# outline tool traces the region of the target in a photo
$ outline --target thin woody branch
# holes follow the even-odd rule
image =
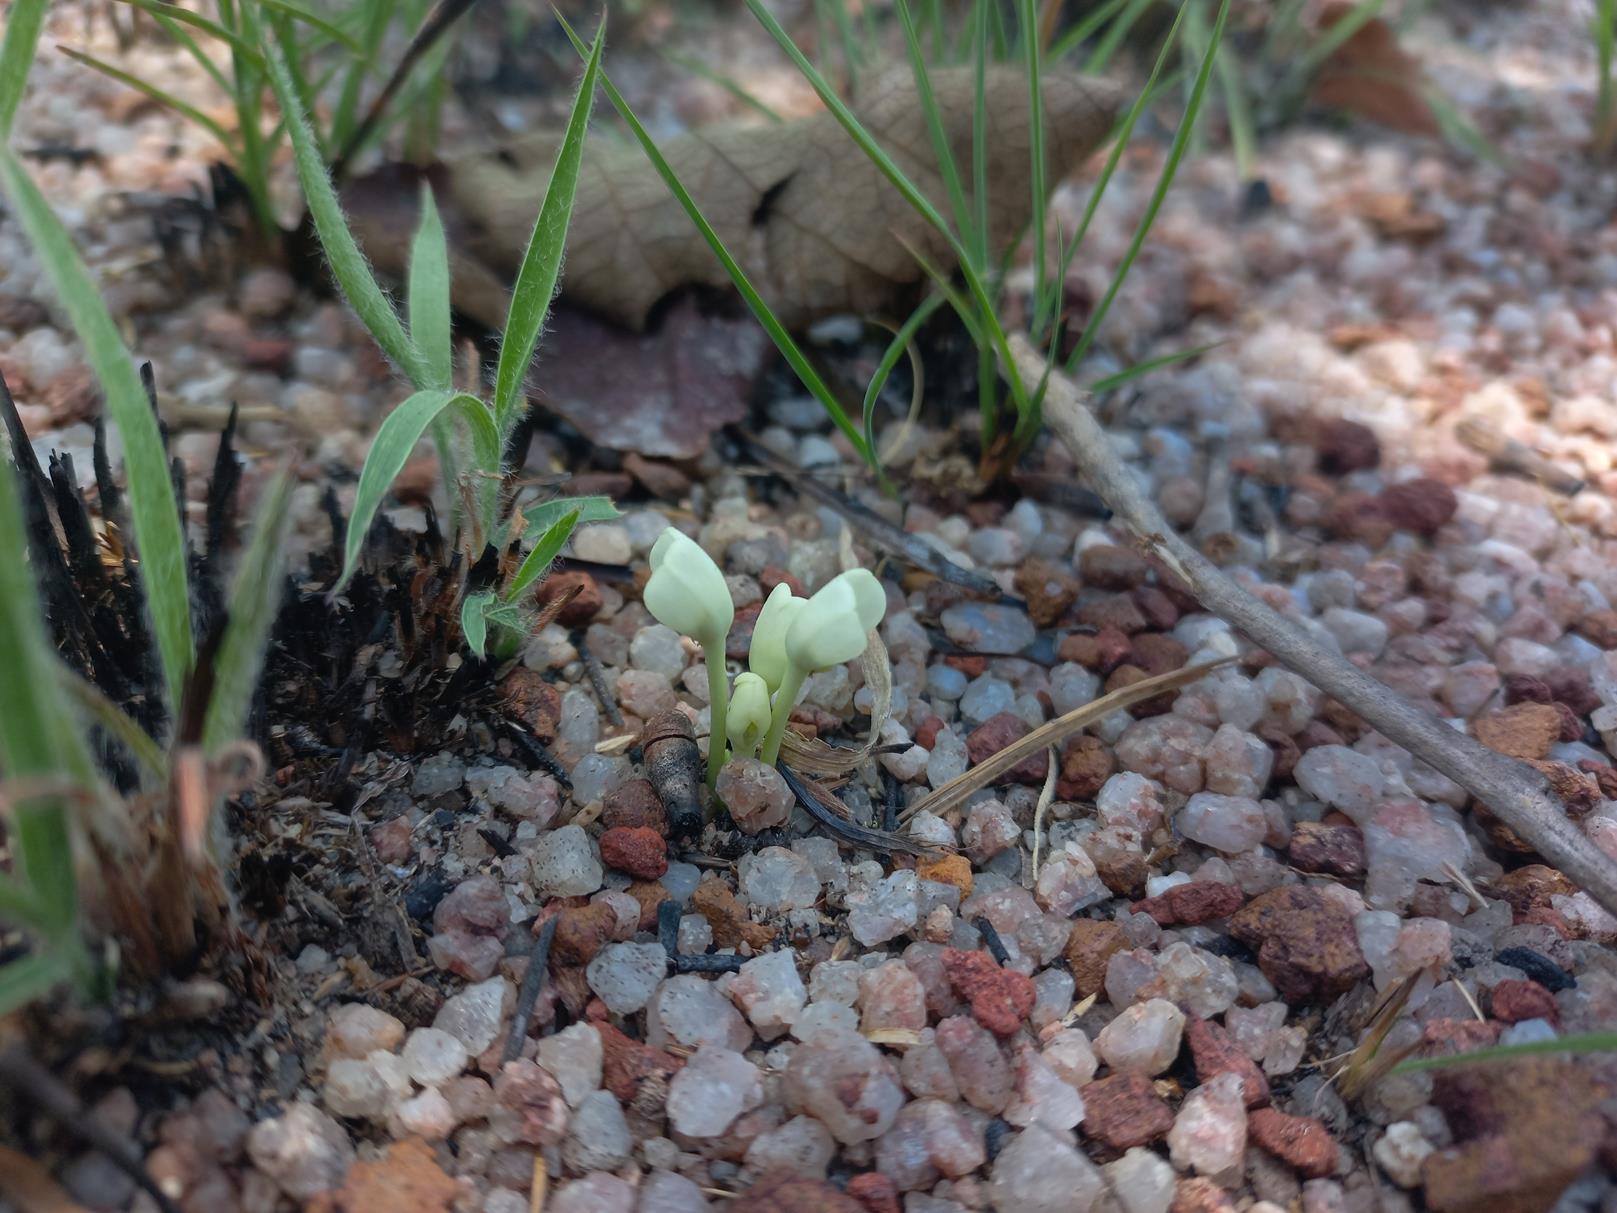
[[[1050,371],[1044,404],[1046,421],[1070,451],[1085,482],[1112,508],[1115,520],[1133,531],[1138,545],[1182,579],[1203,606],[1232,625],[1290,669],[1345,705],[1391,740],[1453,780],[1611,912],[1617,913],[1617,863],[1598,850],[1570,820],[1542,774],[1525,764],[1499,754],[1421,710],[1338,655],[1325,650],[1286,619],[1245,591],[1175,532],[1149,500],[1113,450],[1109,439],[1087,407],[1082,390],[1058,372]],[[1011,339],[1015,370],[1027,384],[1036,384],[1046,373],[1045,359],[1022,337]]]

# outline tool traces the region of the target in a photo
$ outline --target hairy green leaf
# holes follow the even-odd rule
[[[579,523],[580,512],[576,509],[559,518],[544,531],[529,552],[501,596],[506,603],[515,602],[545,571],[555,559]]]
[[[524,380],[548,314],[560,272],[582,160],[583,146],[597,85],[606,26],[604,13],[590,52],[536,222],[515,281],[495,375],[494,411],[501,438],[508,435],[520,414]]]

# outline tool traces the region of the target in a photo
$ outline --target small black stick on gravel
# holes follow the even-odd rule
[[[548,966],[551,947],[560,916],[552,916],[542,926],[529,955],[528,966],[518,993],[512,1025],[502,1055],[502,1063],[509,1063],[519,1058]]]
[[[599,659],[589,648],[582,633],[575,633],[572,641],[583,663],[590,682],[611,724],[616,727],[623,727],[624,717],[606,682],[605,672]]]
[[[999,965],[1003,966],[1010,962],[1010,954],[997,930],[986,916],[979,916],[971,921],[982,936],[986,947]]]
[[[105,1156],[152,1198],[162,1213],[179,1213],[178,1209],[146,1170],[141,1152],[135,1144],[110,1128],[84,1105],[77,1095],[44,1067],[20,1044],[0,1050],[0,1082],[30,1099],[44,1112],[70,1132]]]
[[[657,923],[659,941],[667,954],[669,961],[677,973],[713,974],[739,971],[746,959],[739,955],[730,953],[682,954],[678,951],[678,926],[683,913],[683,904],[670,900],[661,903],[658,908]]]

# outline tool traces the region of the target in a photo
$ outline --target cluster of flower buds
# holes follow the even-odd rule
[[[708,670],[712,719],[708,764],[709,783],[716,779],[728,744],[738,757],[759,755],[771,765],[777,760],[785,727],[808,675],[860,657],[886,610],[886,594],[876,576],[863,568],[842,573],[809,598],[796,597],[784,583],[775,587],[756,620],[749,655],[749,671],[738,675],[732,697],[724,669],[726,639],[735,614],[730,592],[720,569],[697,543],[670,526],[659,538],[650,553],[651,575],[642,596],[647,609],[661,622],[700,644]]]

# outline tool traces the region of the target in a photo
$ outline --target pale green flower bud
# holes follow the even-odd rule
[[[788,585],[783,582],[774,588],[755,622],[749,653],[749,667],[752,673],[759,675],[772,693],[778,690],[785,678],[787,662],[785,645],[787,632],[791,624],[808,600],[794,595]]]
[[[771,719],[770,691],[764,679],[755,673],[746,672],[738,675],[734,681],[727,721],[727,730],[732,749],[737,757],[751,757],[755,756],[770,727]]]
[[[670,526],[660,536],[651,550],[649,560],[652,572],[643,592],[643,604],[659,622],[698,641],[706,648],[716,644],[721,664],[723,641],[734,619],[734,608],[729,588],[719,567],[697,543]]]
[[[869,632],[879,624],[886,610],[886,594],[879,580],[868,569],[856,568],[840,574],[809,599],[796,614],[787,632],[785,647],[788,660],[806,672],[817,671],[852,660],[864,652]]]

